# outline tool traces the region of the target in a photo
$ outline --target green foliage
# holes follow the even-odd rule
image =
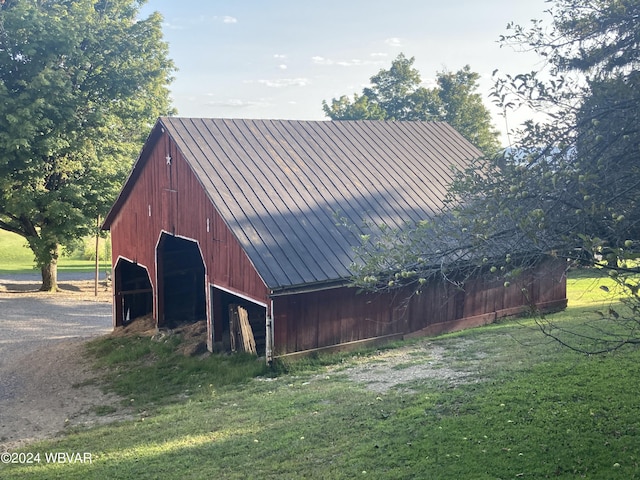
[[[39,267],[45,268],[58,262],[59,247],[89,233],[97,215],[107,212],[152,123],[158,115],[171,113],[167,85],[174,67],[167,57],[168,47],[162,40],[160,15],[155,14],[146,19],[137,19],[139,2],[132,0],[101,1],[85,0],[66,0],[59,2],[33,2],[25,0],[11,0],[0,5],[0,228],[16,233],[24,237],[33,251]]]
[[[18,235],[4,230],[0,230],[0,273],[21,274],[30,274],[36,272],[36,266],[34,262],[33,253],[25,244],[25,239]],[[81,255],[76,250],[62,255],[59,261],[58,268],[58,272],[94,272],[95,268],[95,263],[93,259],[86,259],[87,255]],[[104,254],[101,255],[100,272],[111,271],[111,260],[109,255],[104,261]],[[92,241],[85,239],[81,239],[81,243],[92,243]],[[101,249],[104,249],[104,244],[105,240],[101,240]],[[88,247],[94,249],[95,245]]]
[[[24,238],[6,231],[0,230],[0,271],[12,271],[16,270],[29,271],[33,271],[34,267],[33,254],[28,248],[25,248],[25,242]]]
[[[551,9],[552,24],[534,20],[529,30],[512,24],[501,42],[525,50],[534,50],[545,59],[541,71],[498,77],[492,97],[506,110],[524,105],[537,111],[546,121],[528,121],[521,127],[514,145],[499,155],[479,159],[468,169],[459,173],[450,188],[446,211],[429,224],[412,225],[400,232],[387,232],[362,244],[360,264],[355,267],[357,285],[371,289],[401,286],[421,278],[439,277],[460,287],[471,274],[482,274],[511,287],[513,279],[550,256],[574,265],[605,269],[624,295],[625,311],[610,310],[602,313],[612,326],[601,323],[590,331],[592,352],[606,351],[630,343],[640,343],[640,302],[638,281],[640,252],[640,132],[637,127],[640,117],[639,27],[640,1],[594,2],[583,0],[555,0]],[[556,338],[554,324],[540,323],[542,329]],[[409,272],[414,280],[398,282]]]
[[[65,248],[64,256],[77,259],[95,261],[96,255],[96,241],[95,236],[88,236],[77,240],[78,241],[72,243],[66,250]],[[110,235],[107,234],[99,239],[99,247],[98,256],[100,262],[106,262],[110,263],[111,259],[111,242]]]
[[[430,89],[421,86],[421,78],[419,72],[413,67],[414,57],[408,59],[401,53],[393,62],[389,70],[381,70],[370,78],[372,86],[364,89],[361,95],[354,94],[352,101],[346,95],[332,100],[330,104],[323,100],[323,109],[326,115],[333,120],[400,120],[445,121],[449,123],[466,138],[486,153],[491,154],[498,150],[497,133],[491,124],[491,115],[482,102],[481,96],[477,93],[479,75],[471,71],[468,65],[454,73],[444,71],[437,74],[438,87]]]
[[[640,84],[637,17],[640,12],[640,2],[636,0],[613,2],[592,2],[581,0],[556,0],[550,12],[553,18],[551,28],[546,28],[543,22],[535,21],[529,30],[511,25],[513,33],[501,39],[505,43],[533,49],[546,59],[547,71],[504,77],[497,82],[494,96],[504,107],[523,104],[548,114],[547,123],[526,122],[521,131],[518,142],[510,152],[483,165],[485,175],[463,175],[453,190],[461,204],[459,215],[468,225],[477,226],[479,218],[488,223],[478,227],[485,244],[491,244],[508,228],[532,257],[551,254],[579,264],[606,269],[623,296],[626,311],[610,310],[602,314],[610,324],[602,323],[589,334],[595,345],[593,351],[605,351],[630,343],[639,343],[640,300],[637,281],[640,231],[640,165],[638,161],[640,137],[637,127],[640,116],[640,100],[637,95]],[[545,331],[553,335],[554,325],[544,325]]]

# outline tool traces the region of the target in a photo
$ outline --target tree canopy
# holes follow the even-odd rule
[[[455,73],[444,71],[437,73],[437,87],[429,89],[423,86],[420,74],[413,66],[415,59],[400,54],[393,62],[388,70],[382,69],[375,75],[370,78],[371,87],[364,88],[362,94],[354,94],[353,99],[343,96],[328,103],[323,100],[323,109],[326,115],[333,120],[361,120],[446,121],[482,151],[489,154],[495,153],[499,147],[497,131],[492,126],[490,113],[483,104],[481,96],[477,92],[479,75],[471,71],[468,65]]]
[[[56,266],[61,246],[86,234],[98,215],[106,212],[113,201],[154,120],[160,115],[172,113],[168,88],[175,65],[168,59],[168,47],[162,39],[160,14],[155,13],[145,19],[138,18],[139,7],[144,2],[136,0],[5,0],[0,7],[0,228],[19,234],[25,238],[43,274],[43,289],[56,290]]]
[[[542,330],[570,347],[591,352],[605,351],[640,342],[640,284],[638,280],[640,247],[640,74],[638,70],[640,51],[640,0],[555,0],[550,11],[551,23],[535,20],[529,28],[510,24],[509,33],[501,38],[503,44],[537,52],[545,61],[540,71],[499,77],[492,95],[504,109],[526,105],[541,115],[523,124],[513,147],[498,156],[478,160],[476,166],[460,174],[450,190],[449,206],[437,225],[423,224],[408,229],[399,236],[378,239],[376,244],[363,246],[363,261],[358,282],[370,288],[385,288],[385,281],[399,271],[412,272],[406,283],[431,275],[454,277],[452,270],[461,278],[473,271],[508,280],[546,257],[555,257],[573,265],[587,266],[609,274],[623,294],[624,310],[610,308],[594,321],[588,320],[580,331],[567,331],[547,320],[539,319]],[[439,256],[451,259],[443,268],[433,269]]]

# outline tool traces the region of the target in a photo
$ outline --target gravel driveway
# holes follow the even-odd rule
[[[31,292],[21,293],[9,293],[19,286],[28,290],[32,285],[37,286],[37,277],[2,275],[0,279],[0,300],[0,443],[40,438],[60,430],[71,415],[84,409],[86,400],[100,398],[100,392],[79,391],[70,387],[90,375],[82,360],[82,342],[89,338],[109,333],[112,329],[112,312],[108,294],[97,300],[84,295],[51,294]],[[70,278],[63,276],[58,281],[74,282],[82,279],[76,274]]]
[[[108,333],[112,328],[112,317],[111,304],[103,301],[78,300],[73,298],[56,298],[52,295],[44,295],[5,293],[0,293],[0,368],[12,364],[20,356],[58,340],[91,337]],[[40,277],[29,274],[0,276],[0,284],[10,285],[23,284],[36,284]],[[59,281],[69,281],[84,280],[89,274],[60,274]],[[0,384],[0,397],[2,393]]]

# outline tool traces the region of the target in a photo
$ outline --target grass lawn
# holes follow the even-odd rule
[[[348,368],[380,362],[379,352],[371,351],[322,357],[269,370],[251,358],[213,356],[206,359],[177,357],[172,352],[179,339],[172,337],[164,344],[140,338],[104,338],[89,343],[88,353],[101,368],[107,368],[106,386],[124,396],[123,409],[134,409],[135,420],[68,432],[63,437],[25,447],[21,452],[40,453],[40,465],[0,465],[1,479],[211,479],[295,479],[306,478],[329,479],[477,479],[562,478],[627,479],[640,478],[640,420],[639,381],[640,349],[631,348],[600,356],[585,356],[563,348],[540,334],[533,320],[517,319],[452,334],[394,345],[410,352],[410,362],[397,368],[419,365],[434,369],[433,349],[438,348],[448,368],[468,374],[460,381],[424,377],[382,392],[368,389],[366,383],[355,383],[347,377]],[[570,308],[554,316],[555,322],[567,325],[592,315],[603,290],[587,288],[600,283],[582,272],[569,281]],[[91,453],[91,463],[47,464],[44,456],[52,452]]]
[[[0,274],[38,273],[39,271],[35,265],[33,254],[27,246],[24,238],[18,235],[4,230],[0,230]],[[58,272],[91,272],[95,270],[95,265],[94,261],[81,259],[76,256],[69,257],[64,255],[59,259]],[[106,262],[101,262],[100,269],[101,273],[106,269],[110,269]]]

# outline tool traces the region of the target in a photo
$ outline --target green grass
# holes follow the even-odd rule
[[[214,355],[204,358],[186,356],[175,352],[181,341],[177,334],[158,341],[141,336],[129,337],[107,337],[88,342],[87,353],[96,359],[96,366],[106,372],[104,379],[109,385],[109,389],[122,396],[127,404],[134,403],[147,409],[153,406],[174,403],[209,390],[230,385],[237,387],[260,375],[265,375],[269,372],[266,363],[248,355]]]
[[[18,235],[4,230],[0,230],[0,274],[38,273],[39,269],[35,265],[34,256],[30,249],[26,246],[26,242],[24,238]],[[70,257],[64,255],[59,259],[58,272],[91,272],[95,270],[95,262],[91,260],[85,260],[74,256]],[[101,262],[99,271],[103,272],[111,267],[108,262]]]
[[[42,464],[0,466],[1,479],[128,479],[255,479],[354,479],[471,479],[564,478],[627,479],[640,478],[640,404],[638,400],[640,349],[627,348],[608,355],[588,356],[575,353],[541,335],[533,319],[516,319],[480,328],[394,345],[412,349],[410,361],[398,364],[402,367],[422,361],[428,369],[433,345],[441,349],[448,367],[473,374],[474,381],[456,383],[435,379],[420,379],[380,394],[347,379],[344,368],[381,358],[373,351],[319,357],[288,365],[268,374],[255,360],[244,357],[177,358],[173,351],[180,339],[171,336],[165,343],[144,339],[101,339],[90,343],[89,353],[108,374],[108,387],[122,394],[136,419],[105,426],[68,431],[65,436],[26,447],[21,451],[41,454]],[[601,290],[585,292],[593,277],[582,274],[573,276],[569,283],[570,309],[554,316],[554,321],[566,325],[592,313]],[[45,464],[45,452],[91,452],[92,464]]]

